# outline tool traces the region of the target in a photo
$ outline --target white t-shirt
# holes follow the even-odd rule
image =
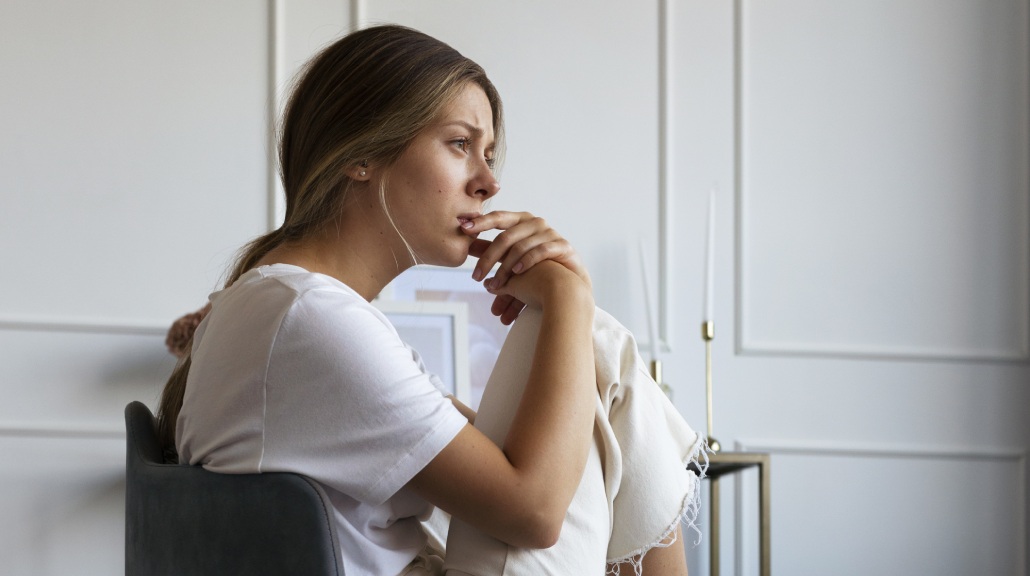
[[[440,381],[427,373],[418,355],[402,341],[389,320],[349,287],[333,278],[288,265],[277,264],[250,270],[229,288],[211,295],[212,309],[196,331],[187,388],[177,424],[176,446],[182,462],[225,473],[289,471],[305,475],[324,485],[333,503],[345,570],[358,574],[399,574],[426,544],[418,521],[431,513],[431,504],[402,488],[469,423],[444,395]]]

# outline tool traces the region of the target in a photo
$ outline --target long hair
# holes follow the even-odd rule
[[[365,162],[381,167],[391,166],[419,133],[432,124],[442,109],[471,82],[483,88],[491,107],[496,143],[495,158],[503,154],[503,113],[499,94],[481,67],[446,44],[423,33],[402,26],[386,25],[355,31],[325,48],[306,64],[287,103],[278,135],[279,170],[287,203],[283,225],[243,246],[226,279],[228,287],[272,250],[285,242],[300,240],[322,230],[340,215],[353,183],[346,171]],[[191,359],[189,351],[173,372],[163,391],[158,412],[158,434],[167,451],[175,448],[175,426],[184,396]],[[377,191],[385,210],[385,185]]]

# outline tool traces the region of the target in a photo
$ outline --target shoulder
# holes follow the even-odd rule
[[[402,341],[397,331],[385,315],[347,285],[331,277],[288,265],[273,265],[255,269],[243,276],[230,290],[234,291],[226,304],[239,308],[237,315],[265,317],[263,324],[274,332],[271,348],[274,355],[280,359],[288,358],[331,363],[380,360],[411,360],[412,352]]]
[[[213,307],[208,319],[212,329],[223,336],[217,339],[222,342],[237,340],[254,343],[265,334],[274,350],[286,346],[294,349],[318,342],[338,342],[350,348],[366,339],[380,343],[400,340],[396,331],[385,316],[347,285],[331,277],[310,272],[295,266],[277,264],[249,270],[230,287],[210,296]],[[197,331],[202,334],[209,326],[202,326]]]
[[[308,273],[301,275],[284,276],[276,279],[291,292],[291,302],[283,320],[285,327],[292,327],[327,335],[343,336],[349,334],[359,334],[366,338],[374,335],[391,340],[400,340],[396,330],[384,314],[347,285],[325,275]]]
[[[245,300],[252,305],[259,302],[284,311],[286,315],[305,317],[307,321],[314,323],[334,323],[344,315],[355,321],[368,322],[393,330],[386,317],[349,286],[329,276],[311,272],[295,266],[279,264],[254,269],[246,274],[229,291],[236,291],[232,299]]]

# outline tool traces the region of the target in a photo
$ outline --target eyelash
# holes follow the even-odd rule
[[[452,141],[452,144],[456,145],[461,151],[467,153],[469,147],[471,143],[471,139],[463,137]],[[495,163],[495,159],[491,157],[487,157],[485,160],[488,166],[491,170],[494,169]]]

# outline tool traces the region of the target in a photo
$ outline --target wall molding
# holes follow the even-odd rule
[[[841,457],[863,459],[982,461],[1015,465],[1017,489],[1015,507],[1017,514],[1016,540],[1017,544],[1018,569],[1017,576],[1027,576],[1027,451],[1026,447],[982,446],[955,444],[888,444],[830,441],[819,442],[754,438],[737,440],[733,443],[735,451],[742,451],[814,457]],[[743,489],[742,482],[736,482],[734,495],[735,521],[734,531],[735,553],[735,573],[739,576],[756,572],[758,566],[752,566],[743,551],[753,549],[752,543],[744,542],[745,534],[754,534],[757,530],[754,511],[749,508],[750,514],[743,514],[745,501],[755,505],[756,497]]]
[[[0,317],[0,330],[44,332],[54,332],[129,335],[156,336],[165,337],[170,324],[166,321],[147,321],[133,322],[108,319],[98,319],[67,317],[63,318],[27,317]]]
[[[1027,449],[1016,447],[981,446],[952,444],[935,445],[917,444],[887,444],[829,441],[816,442],[769,439],[741,439],[734,442],[735,450],[769,452],[815,456],[918,459],[981,460],[1010,461],[1014,462],[1025,461],[1027,457]]]
[[[267,187],[267,213],[266,225],[269,231],[277,229],[283,220],[285,213],[284,193],[279,177],[276,130],[274,128],[277,124],[279,115],[285,103],[285,96],[283,92],[287,87],[285,43],[286,33],[286,0],[269,0],[269,15],[268,42],[269,46],[268,79],[267,144],[268,151],[266,176],[268,180]]]
[[[796,344],[755,340],[747,338],[744,327],[738,325],[738,342],[737,351],[741,354],[795,357],[819,357],[895,361],[900,360],[923,361],[976,362],[1030,362],[1030,347],[1008,352],[957,348],[953,349],[928,347],[892,347],[828,345],[818,345],[814,343]],[[738,318],[743,314],[738,313]]]
[[[99,426],[71,426],[62,422],[38,422],[0,421],[0,438],[56,439],[61,440],[124,440],[127,432],[121,427]]]
[[[365,0],[350,0],[349,5],[349,13],[351,20],[351,28],[354,30],[358,30],[366,27],[368,23],[367,18],[367,8]]]
[[[658,241],[658,278],[657,313],[658,349],[671,353],[673,346],[669,323],[671,291],[670,282],[671,225],[672,211],[670,191],[675,184],[671,159],[674,155],[673,123],[671,102],[675,101],[672,93],[673,74],[671,42],[673,17],[671,0],[659,0],[657,20],[658,54],[658,95],[657,126],[658,139]]]
[[[747,261],[747,231],[746,220],[747,188],[745,184],[747,159],[744,144],[747,134],[748,119],[744,105],[744,89],[746,82],[744,49],[747,43],[744,19],[748,4],[755,0],[733,0],[733,168],[735,195],[734,229],[735,255],[735,350],[738,354],[801,357],[853,358],[889,361],[903,360],[981,362],[1030,362],[1030,295],[1024,295],[1023,305],[1022,332],[1010,348],[980,349],[965,347],[952,348],[933,346],[885,346],[868,342],[851,345],[810,342],[787,342],[753,339],[746,319],[750,317],[748,308]],[[1030,218],[1025,228],[1030,229]]]

